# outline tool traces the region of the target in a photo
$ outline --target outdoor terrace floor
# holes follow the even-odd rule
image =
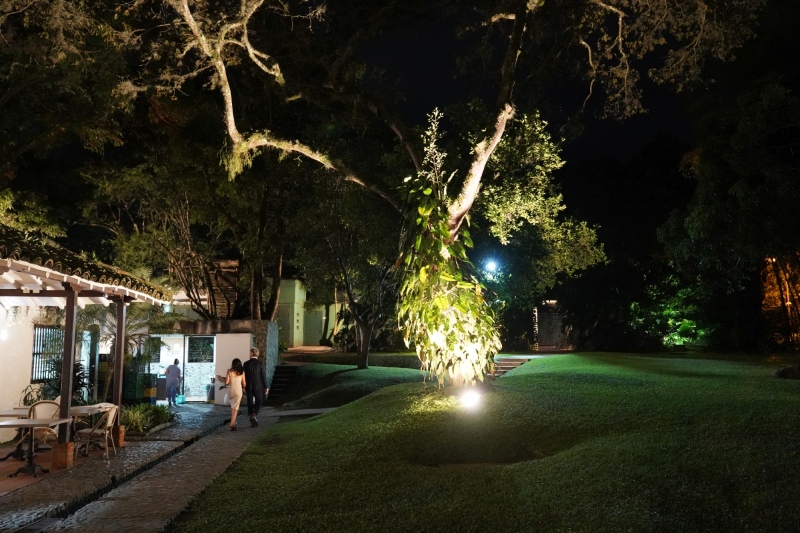
[[[185,404],[176,408],[181,415],[180,422],[140,441],[127,439],[125,447],[106,461],[101,450],[94,450],[88,458],[79,458],[71,469],[41,474],[37,478],[23,474],[13,478],[8,478],[23,462],[11,458],[0,465],[0,533],[11,532],[33,533],[41,531],[142,532],[160,531],[188,505],[189,501],[235,461],[250,443],[283,416],[312,416],[332,409],[283,411],[265,406],[259,416],[259,428],[248,428],[246,410],[240,410],[239,431],[231,432],[223,422],[230,417],[229,407],[206,404]],[[37,455],[37,462],[46,468],[50,465],[45,451]]]

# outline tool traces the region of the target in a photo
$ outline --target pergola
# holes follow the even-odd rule
[[[61,385],[60,418],[69,418],[72,397],[72,382],[76,342],[76,315],[78,306],[116,303],[117,327],[114,349],[117,363],[114,369],[114,385],[111,400],[121,407],[125,341],[126,306],[132,302],[144,302],[157,305],[171,302],[171,295],[168,291],[114,267],[88,259],[57,245],[0,224],[0,304],[6,307],[19,306],[37,307],[56,306],[65,309],[64,338]],[[59,443],[67,443],[69,429],[62,424],[59,428]]]

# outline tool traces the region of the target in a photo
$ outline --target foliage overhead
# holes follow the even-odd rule
[[[785,85],[768,78],[741,92],[733,105],[709,114],[705,120],[705,134],[700,149],[687,158],[687,174],[697,181],[694,196],[686,207],[675,212],[659,233],[677,269],[688,279],[695,279],[725,296],[751,292],[753,285],[762,285],[762,306],[773,321],[771,346],[782,349],[799,345],[800,315],[797,310],[800,298],[797,272],[800,268],[800,227],[796,209],[800,202],[800,183],[797,178],[800,167],[795,147],[800,139],[800,98]],[[759,304],[751,297],[750,306]],[[765,292],[764,281],[770,282]]]
[[[16,58],[29,54],[18,44],[34,45],[35,68],[45,70],[53,94],[66,87],[58,103],[80,113],[68,125],[46,123],[58,112],[25,123],[44,124],[34,137],[50,147],[68,131],[85,149],[98,152],[123,140],[118,111],[136,111],[130,99],[146,96],[150,103],[159,97],[198,99],[195,90],[202,86],[222,98],[216,128],[197,129],[207,134],[205,142],[222,132],[226,138],[194,160],[190,150],[180,151],[177,166],[167,143],[161,151],[134,156],[115,170],[103,169],[91,176],[98,186],[117,186],[119,176],[129,196],[117,199],[111,219],[121,243],[133,235],[134,247],[122,246],[128,252],[153,242],[166,259],[142,256],[129,258],[141,262],[162,260],[177,274],[200,279],[181,281],[184,287],[209,288],[209,263],[224,251],[224,239],[237,232],[248,235],[236,242],[255,279],[268,260],[264,251],[267,227],[276,234],[283,216],[278,208],[275,216],[259,216],[275,207],[264,202],[216,201],[237,188],[220,186],[216,172],[204,165],[220,149],[225,171],[231,178],[258,171],[257,160],[281,173],[283,160],[295,157],[321,170],[335,181],[347,181],[374,193],[399,213],[405,210],[398,196],[418,210],[431,210],[420,223],[407,221],[402,237],[408,273],[416,271],[416,283],[407,276],[404,293],[408,297],[454,297],[469,319],[483,354],[472,365],[469,381],[491,368],[482,357],[490,357],[498,348],[491,314],[483,313],[485,305],[478,282],[464,270],[469,237],[464,228],[483,191],[487,200],[482,204],[493,231],[503,241],[534,223],[550,265],[540,269],[547,285],[557,274],[599,260],[593,231],[586,225],[569,222],[550,229],[562,202],[548,186],[547,174],[560,164],[554,150],[542,136],[544,124],[533,114],[544,103],[539,89],[552,81],[551,66],[585,79],[586,101],[593,103],[599,95],[603,114],[624,117],[643,111],[640,79],[645,71],[656,81],[674,84],[681,89],[695,82],[706,59],[731,60],[733,51],[751,36],[751,23],[765,0],[585,1],[498,0],[475,7],[443,0],[439,2],[365,3],[346,0],[328,5],[303,1],[241,0],[220,3],[205,0],[134,0],[123,4],[106,0],[6,1],[0,11],[0,29],[6,39],[0,52]],[[462,136],[471,140],[465,155],[456,159],[455,173],[444,181],[445,169],[421,146],[413,124],[407,124],[395,105],[404,98],[383,72],[387,65],[364,60],[365,48],[378,48],[383,36],[400,35],[405,38],[442,15],[442,40],[460,41],[459,60],[463,66],[482,63],[462,86],[459,98],[481,97],[484,101],[478,124]],[[411,172],[432,184],[401,191],[401,178]],[[242,207],[245,222],[218,215],[232,205]],[[169,123],[166,106],[150,106],[155,120]],[[419,321],[416,340],[429,341],[432,330]],[[434,277],[420,261],[431,259],[444,269]],[[438,249],[415,249],[417,238],[439,243]],[[468,359],[455,360],[436,371],[442,376]],[[453,96],[436,94],[436,86],[424,88],[443,104]],[[130,197],[130,191],[148,191],[146,202]],[[382,157],[365,157],[368,147],[378,146]],[[20,70],[0,70],[0,77],[10,80]],[[580,243],[582,258],[570,253],[571,243]],[[138,62],[137,71],[126,74],[127,60]],[[22,203],[15,195],[5,203],[14,209]],[[37,78],[32,69],[17,87]],[[302,184],[302,173],[291,174],[288,178]],[[413,313],[418,318],[436,320],[432,314]],[[512,166],[521,160],[531,164],[521,169]],[[400,152],[406,160],[391,166]],[[106,189],[106,200],[119,192]],[[421,306],[422,302],[403,302],[402,305]],[[46,102],[47,88],[37,98]]]

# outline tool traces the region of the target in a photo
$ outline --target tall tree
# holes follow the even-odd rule
[[[742,350],[796,349],[800,342],[800,323],[797,276],[798,224],[795,213],[800,197],[797,150],[800,103],[796,91],[800,77],[799,46],[793,35],[793,22],[800,14],[800,6],[790,2],[772,2],[762,15],[762,28],[756,41],[742,52],[739,68],[721,68],[714,74],[720,83],[696,102],[696,109],[700,146],[686,158],[686,170],[695,186],[694,196],[685,208],[675,212],[660,234],[676,267],[690,281],[698,284],[702,314],[715,326],[714,344],[719,347]]]
[[[246,0],[222,5],[205,1],[167,0],[162,3],[140,2],[140,6],[168,5],[179,19],[151,43],[172,48],[168,54],[159,46],[153,47],[152,66],[160,66],[162,85],[174,90],[187,80],[206,76],[224,100],[223,119],[229,142],[224,161],[231,176],[237,176],[265,148],[305,157],[341,178],[372,190],[395,206],[397,197],[355,159],[346,159],[336,148],[303,133],[296,122],[281,123],[270,120],[267,107],[243,109],[238,103],[237,76],[261,73],[270,106],[291,108],[299,116],[320,106],[346,114],[348,123],[374,128],[382,124],[407,153],[410,169],[424,174],[422,148],[388,104],[395,91],[384,91],[367,76],[370,70],[358,56],[359,47],[368,46],[384,30],[395,30],[446,12],[476,47],[491,81],[474,85],[482,94],[488,95],[483,127],[472,131],[470,156],[458,159],[461,166],[442,192],[437,210],[444,209],[447,246],[455,246],[481,188],[489,161],[520,106],[536,104],[526,98],[526,80],[536,79],[559,51],[586,76],[588,96],[603,92],[606,113],[624,117],[641,111],[640,72],[645,69],[655,81],[675,83],[681,89],[697,79],[706,58],[731,59],[734,49],[752,35],[749,26],[764,1],[685,0],[678,2],[533,1],[519,0],[492,2],[477,10],[458,3],[396,3],[368,5],[344,2],[333,5]],[[476,367],[489,370],[496,345],[491,326],[482,329],[488,349]],[[175,50],[180,50],[177,63],[158,63],[165,57],[176,57]],[[408,279],[425,275],[422,270],[405,272]],[[395,184],[409,173],[404,169],[398,169]],[[654,68],[651,61],[662,58]]]
[[[800,99],[788,88],[778,83],[766,81],[755,88],[744,91],[733,107],[707,117],[708,129],[700,148],[688,161],[690,175],[697,180],[694,196],[686,208],[675,212],[661,234],[678,269],[691,279],[700,279],[712,294],[733,294],[752,291],[761,285],[762,274],[774,282],[774,290],[778,292],[772,299],[782,316],[778,319],[774,345],[797,345],[800,320],[795,307],[800,304],[796,273],[800,265],[800,225],[795,214],[800,203],[799,161],[795,150],[800,140]],[[750,299],[750,313],[739,307],[738,316],[752,316],[764,296],[760,299]],[[755,348],[759,339],[751,338],[743,347]]]
[[[393,268],[398,252],[396,240],[386,238],[396,233],[400,222],[399,214],[382,200],[346,181],[332,182],[327,176],[319,176],[317,181],[318,193],[310,195],[324,201],[310,202],[295,214],[295,222],[308,221],[295,226],[293,241],[295,245],[294,263],[300,267],[317,304],[328,304],[337,290],[346,306],[348,322],[352,327],[359,368],[368,368],[370,348],[374,335],[383,327],[394,325],[393,312],[397,291]]]

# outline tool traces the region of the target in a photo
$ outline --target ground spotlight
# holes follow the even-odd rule
[[[480,405],[482,397],[481,393],[474,387],[472,387],[463,391],[460,396],[460,400],[461,406],[467,409],[474,410]]]

